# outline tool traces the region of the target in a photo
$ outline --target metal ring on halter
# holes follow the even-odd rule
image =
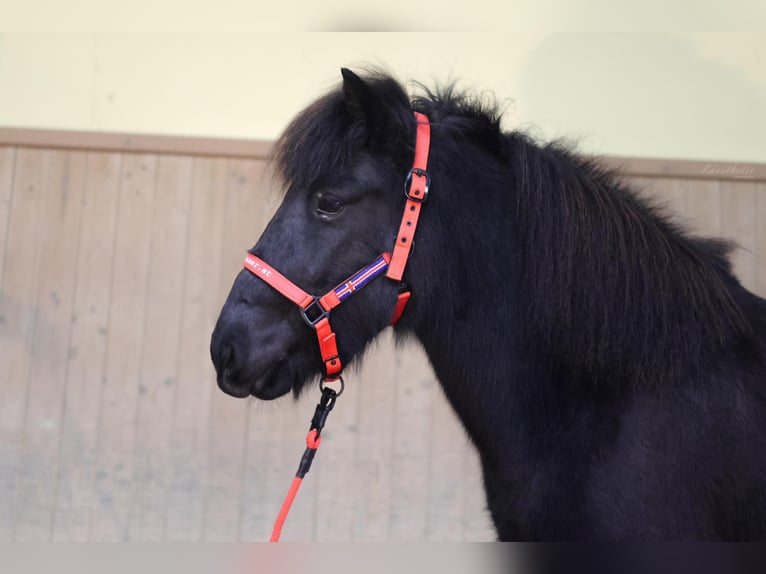
[[[343,393],[345,388],[345,384],[342,375],[332,379],[322,378],[320,382],[320,391],[324,391],[325,387],[325,383],[333,383],[339,381],[340,383],[340,389],[336,393],[337,398]]]

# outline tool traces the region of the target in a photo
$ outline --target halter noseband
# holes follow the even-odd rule
[[[257,256],[248,253],[243,267],[268,284],[289,300],[298,306],[304,320],[316,333],[324,367],[324,380],[331,381],[338,379],[343,368],[338,352],[335,335],[330,324],[329,312],[370,282],[384,273],[389,278],[400,283],[400,291],[391,322],[392,326],[398,321],[411,294],[402,280],[404,271],[412,246],[421,207],[429,196],[430,176],[426,170],[430,145],[430,122],[424,114],[413,112],[417,121],[415,155],[412,168],[405,179],[404,194],[408,198],[392,254],[383,253],[372,263],[364,267],[323,296],[310,295]]]

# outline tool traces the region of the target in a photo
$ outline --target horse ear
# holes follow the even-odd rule
[[[368,121],[373,119],[374,111],[374,95],[372,91],[362,78],[347,68],[341,68],[341,72],[343,79],[343,91],[346,108],[351,117],[358,120]]]
[[[343,79],[343,92],[347,111],[352,118],[365,123],[369,133],[373,135],[385,131],[387,122],[387,110],[384,99],[362,78],[347,68],[340,68]]]
[[[409,99],[405,91],[393,78],[385,76],[376,77],[372,80],[364,79],[348,69],[340,68],[343,79],[342,90],[346,112],[352,121],[361,123],[365,127],[367,145],[378,150],[398,149],[401,145],[402,136],[407,137],[409,128],[406,119],[412,118],[409,113],[410,107]]]

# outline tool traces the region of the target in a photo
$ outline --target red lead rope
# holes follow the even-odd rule
[[[290,510],[296,495],[303,481],[303,477],[296,474],[285,498],[274,525],[269,542],[279,542],[279,538],[282,533],[282,527],[287,519],[287,514]],[[319,436],[317,429],[312,429],[306,436],[306,450],[310,450],[316,452],[322,440]]]
[[[274,525],[269,542],[278,542],[281,535],[281,531],[290,509],[300,487],[306,472],[309,472],[307,467],[301,475],[301,470],[299,467],[299,471],[293,479],[291,485],[285,498]],[[311,429],[306,438],[307,448],[301,463],[301,467],[303,466],[303,460],[307,457],[306,453],[310,451],[312,459],[321,442],[317,429]],[[308,465],[310,468],[310,461]]]
[[[339,393],[328,387],[323,387],[321,400],[316,408],[311,423],[311,427],[306,438],[306,449],[302,457],[297,471],[282,505],[272,531],[270,542],[278,542],[280,537],[282,528],[294,500],[301,485],[303,479],[310,468],[317,450],[321,442],[320,434],[325,424],[327,417],[334,406]]]
[[[410,296],[410,292],[401,281],[411,251],[422,204],[428,199],[430,180],[427,167],[430,145],[430,123],[426,116],[418,112],[414,112],[417,122],[415,153],[413,165],[406,178],[404,191],[407,198],[404,212],[392,254],[384,253],[375,261],[321,297],[312,296],[293,283],[270,265],[255,255],[249,253],[243,266],[255,276],[268,284],[299,307],[304,321],[315,330],[324,367],[324,377],[321,385],[322,397],[316,408],[306,440],[307,446],[274,525],[270,541],[275,542],[279,541],[283,525],[305,475],[309,470],[321,441],[320,434],[338,396],[343,392],[342,366],[337,347],[336,338],[329,321],[330,311],[371,281],[385,272],[387,277],[401,283],[399,295],[391,322],[392,326],[398,321]],[[324,384],[338,381],[341,386],[337,392]]]

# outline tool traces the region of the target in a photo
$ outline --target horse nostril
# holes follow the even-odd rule
[[[221,343],[218,347],[216,352],[213,353],[213,361],[217,372],[227,377],[229,377],[234,371],[233,366],[235,362],[235,352],[232,344],[226,343]]]
[[[219,371],[223,376],[224,379],[231,382],[237,381],[241,372],[240,365],[237,364],[237,354],[233,345],[229,344],[224,344],[221,350],[221,361]]]

